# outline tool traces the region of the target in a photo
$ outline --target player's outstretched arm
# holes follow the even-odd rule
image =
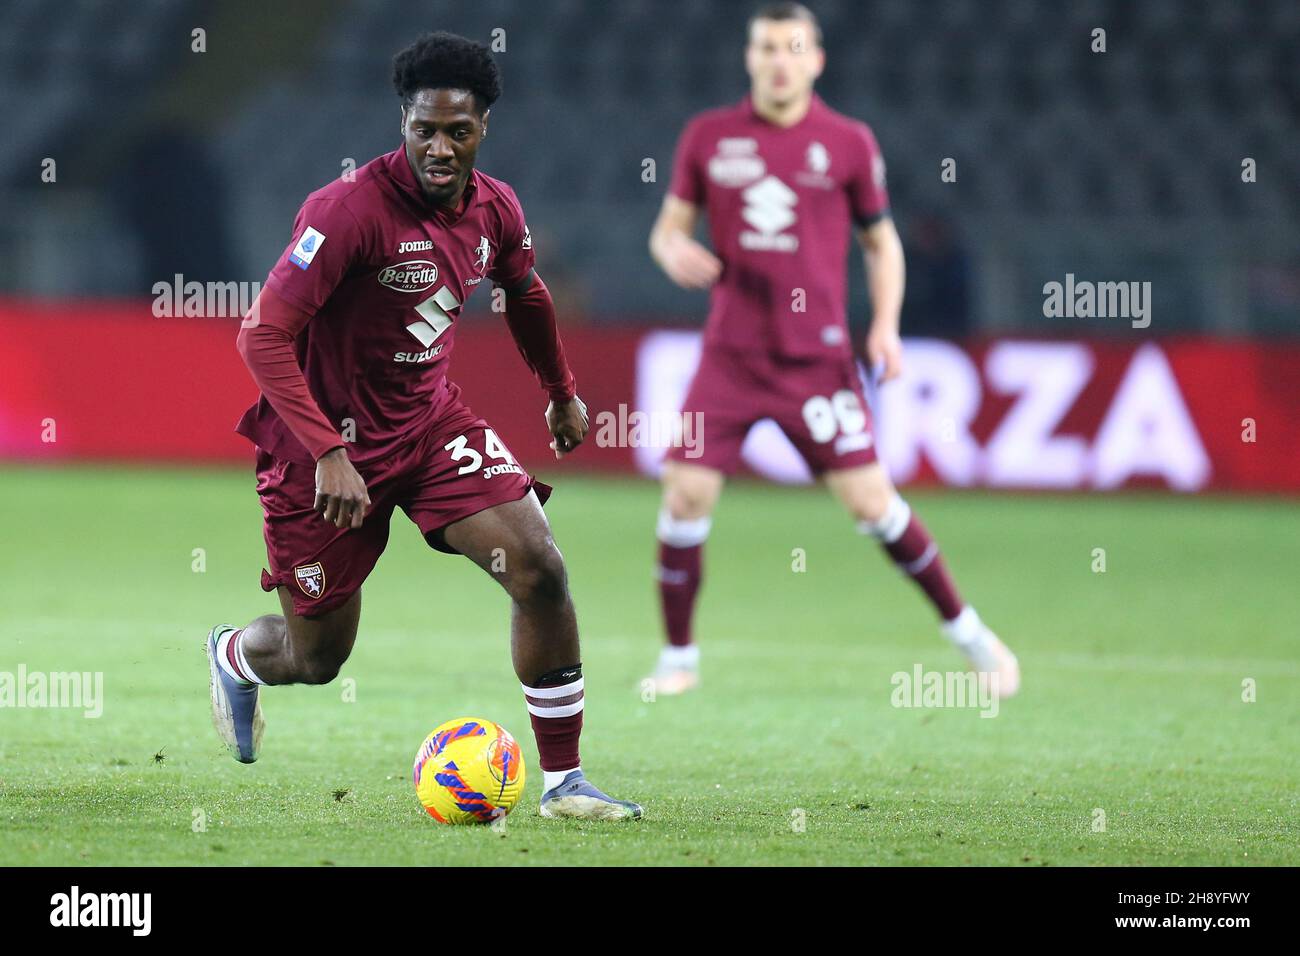
[[[359,527],[370,502],[363,480],[348,459],[343,441],[312,397],[294,351],[294,339],[312,317],[264,287],[243,322],[237,339],[237,347],[254,381],[286,426],[317,461],[315,509],[338,527]]]
[[[576,386],[558,333],[553,302],[547,288],[535,271],[531,269],[519,287],[506,290],[506,321],[518,348],[526,363],[550,398],[545,417],[552,439],[550,446],[558,459],[577,447],[584,439],[589,427],[585,404],[576,396]]]
[[[649,245],[652,258],[675,284],[688,289],[707,289],[721,276],[722,265],[719,259],[693,236],[699,213],[696,206],[670,193],[666,196],[658,217],[651,231]]]
[[[898,376],[902,369],[902,349],[900,335],[900,316],[905,284],[905,264],[902,244],[892,218],[886,216],[860,231],[859,239],[863,248],[873,315],[866,343],[867,356],[872,369],[881,368],[880,382],[888,381]]]

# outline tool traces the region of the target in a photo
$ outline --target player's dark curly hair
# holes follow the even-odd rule
[[[501,95],[501,79],[499,70],[485,45],[451,33],[439,31],[422,35],[393,58],[393,85],[404,105],[409,106],[420,89],[466,89],[476,97],[480,112],[486,111]]]

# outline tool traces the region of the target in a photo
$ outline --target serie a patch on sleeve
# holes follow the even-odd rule
[[[308,226],[289,256],[290,261],[301,269],[306,270],[325,240],[326,236],[312,227]]]

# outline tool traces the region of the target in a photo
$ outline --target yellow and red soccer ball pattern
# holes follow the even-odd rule
[[[503,728],[489,720],[468,717],[454,719],[441,724],[428,735],[416,755],[413,771],[414,784],[421,803],[434,820],[449,824],[469,824],[488,823],[509,813],[524,791],[525,768],[518,742]]]

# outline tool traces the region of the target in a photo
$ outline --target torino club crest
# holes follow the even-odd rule
[[[323,593],[325,585],[325,579],[322,565],[319,562],[295,568],[294,574],[297,582],[302,591],[310,598],[319,598]]]

